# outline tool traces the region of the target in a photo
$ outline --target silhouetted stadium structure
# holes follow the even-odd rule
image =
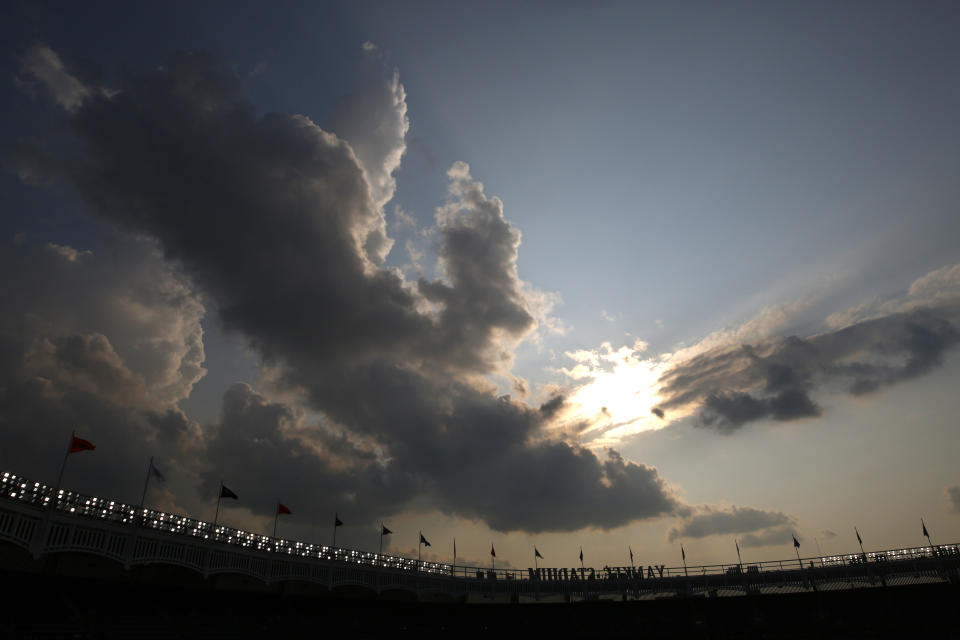
[[[142,615],[130,614],[129,636],[146,620],[190,614],[208,633],[260,629],[265,633],[295,633],[312,619],[304,611],[327,611],[333,617],[350,609],[362,618],[377,610],[376,618],[357,621],[368,633],[385,632],[429,611],[434,621],[410,627],[422,634],[456,629],[459,638],[481,630],[516,631],[515,620],[541,620],[537,629],[571,630],[570,613],[555,613],[577,602],[582,615],[601,615],[592,628],[617,638],[616,628],[634,632],[640,615],[648,637],[680,637],[688,630],[712,629],[715,637],[739,637],[737,628],[777,629],[782,636],[816,624],[841,621],[853,606],[883,609],[855,617],[850,633],[871,629],[872,620],[888,631],[894,625],[955,624],[960,570],[960,548],[955,544],[766,562],[679,567],[652,565],[641,567],[495,569],[457,566],[275,538],[52,487],[7,472],[0,474],[0,535],[4,576],[28,587],[18,593],[44,593],[75,603],[67,608],[66,635],[103,634],[104,627],[91,627],[83,611],[110,618],[96,605],[76,605],[95,594],[108,594],[120,606],[134,597]],[[0,600],[9,636],[55,637],[57,621],[47,635],[27,613],[33,601],[25,597]],[[282,619],[265,616],[264,628],[234,625],[252,610],[286,611]],[[144,618],[144,599],[165,604]],[[346,632],[355,629],[340,620],[326,622]],[[505,607],[476,607],[474,603],[501,603]],[[777,627],[794,612],[798,619]],[[902,609],[907,612],[892,621],[887,619]],[[539,603],[532,607],[511,607],[521,603]],[[917,620],[917,610],[929,611]]]

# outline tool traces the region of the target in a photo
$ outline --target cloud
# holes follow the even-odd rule
[[[387,235],[383,206],[393,198],[396,186],[393,174],[399,167],[406,148],[406,135],[409,129],[405,90],[399,79],[399,72],[395,70],[389,79],[383,80],[378,66],[371,62],[363,88],[338,100],[327,122],[328,129],[347,142],[354,151],[358,163],[364,172],[374,204],[379,214],[368,222],[365,247],[368,257],[378,265],[382,263],[394,243]]]
[[[52,243],[2,255],[4,296],[0,300],[0,331],[18,344],[23,358],[20,365],[36,372],[46,370],[46,377],[107,375],[112,367],[117,375],[103,386],[124,394],[126,404],[143,407],[167,407],[187,397],[205,373],[202,322],[206,308],[191,283],[166,262],[152,243],[142,240],[116,238],[107,243],[102,254]]]
[[[724,508],[708,505],[692,508],[687,516],[681,519],[679,526],[671,528],[668,533],[668,539],[672,542],[680,538],[701,538],[714,535],[741,534],[742,546],[761,546],[782,542],[785,534],[789,540],[791,527],[795,525],[794,519],[785,513],[758,509],[751,507],[736,507]]]
[[[948,503],[950,512],[956,514],[960,514],[960,486],[955,485],[946,488],[945,493]]]
[[[148,456],[155,455],[159,466],[169,470],[189,467],[198,429],[176,406],[205,374],[201,323],[205,307],[187,280],[164,262],[154,244],[142,240],[115,238],[100,253],[59,245],[25,245],[0,255],[3,295],[0,299],[0,427],[5,435],[0,464],[30,476],[51,479],[56,476],[56,453],[74,430],[98,444],[97,460],[85,459],[72,464],[88,467],[72,486],[129,500],[140,499],[129,479],[141,475]]]
[[[955,281],[955,267],[929,274],[915,282],[907,299],[886,305],[885,313],[860,319],[820,334],[807,337],[794,336],[769,338],[752,343],[733,344],[710,349],[669,367],[659,379],[660,393],[664,400],[657,407],[665,411],[693,406],[699,409],[699,425],[726,433],[735,431],[747,423],[763,419],[786,421],[819,416],[821,409],[811,395],[817,391],[837,391],[859,396],[926,374],[940,365],[946,353],[960,342],[957,322],[960,317],[960,292]]]
[[[155,242],[172,268],[187,275],[228,330],[244,335],[271,371],[270,388],[260,391],[242,383],[226,390],[220,421],[199,433],[192,463],[206,493],[225,473],[243,480],[255,514],[270,513],[280,486],[292,494],[290,501],[330,507],[346,503],[367,521],[397,512],[416,499],[430,499],[449,512],[483,520],[497,530],[558,531],[590,526],[607,528],[671,513],[679,503],[656,469],[629,461],[613,450],[600,456],[575,444],[548,437],[550,413],[497,394],[488,374],[508,375],[513,346],[537,331],[539,312],[516,268],[520,233],[505,220],[502,201],[487,194],[462,161],[450,167],[448,199],[436,212],[438,278],[410,281],[380,263],[393,242],[385,233],[383,205],[393,194],[393,175],[402,155],[406,123],[404,95],[397,74],[345,100],[357,109],[330,118],[337,134],[323,130],[305,116],[274,114],[257,117],[243,95],[241,80],[228,64],[205,54],[175,54],[163,67],[126,77],[120,92],[90,96],[70,116],[83,152],[58,167],[97,218]]]
[[[74,111],[94,94],[94,90],[84,84],[69,72],[58,54],[45,45],[37,43],[26,51],[21,61],[21,72],[26,78],[21,77],[20,82],[27,87],[32,87],[34,82],[39,83],[61,107],[69,111]]]
[[[749,533],[742,536],[739,540],[739,544],[744,548],[791,545],[794,535],[792,526],[781,526],[772,528],[755,533]]]

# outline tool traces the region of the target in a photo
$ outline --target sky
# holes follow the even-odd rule
[[[421,530],[432,545],[423,557],[458,564],[488,565],[527,568],[536,547],[551,566],[603,565],[654,564],[705,564],[736,562],[736,539],[746,562],[792,557],[795,535],[805,556],[857,551],[856,526],[867,550],[922,545],[921,517],[936,544],[960,541],[960,474],[957,470],[960,357],[960,73],[960,10],[955,3],[604,2],[450,3],[114,3],[10,2],[0,10],[0,288],[0,468],[54,483],[72,430],[98,447],[70,457],[64,486],[136,503],[151,455],[167,480],[149,487],[148,505],[210,520],[221,481],[241,497],[221,512],[224,524],[269,533],[278,499],[293,511],[281,519],[279,535],[330,544],[336,512],[338,545],[374,551],[381,521],[392,529],[386,551],[413,557]]]

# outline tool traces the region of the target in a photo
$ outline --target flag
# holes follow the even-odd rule
[[[740,554],[739,545],[738,546],[738,542],[735,538],[735,543],[736,549],[738,553],[738,555]]]
[[[381,535],[389,535],[393,532],[384,525],[382,525],[382,530]]]
[[[288,515],[292,515],[292,511],[287,507],[281,503],[278,503],[278,508],[277,515],[288,514]]]
[[[165,477],[153,463],[151,458],[150,467],[150,475],[154,477],[158,482],[165,482]]]
[[[238,499],[238,495],[228,488],[225,485],[221,484],[221,488],[220,497],[223,498],[227,498]]]
[[[419,543],[424,545],[428,547],[432,545],[426,540],[421,531],[420,536],[420,538]]]
[[[339,518],[337,514],[335,514],[335,527],[338,527],[343,526],[343,523]]]
[[[923,529],[923,535],[928,538],[929,538],[929,534],[924,522],[922,518],[921,520]]]
[[[457,555],[456,548],[456,544],[455,539],[454,537],[453,544],[453,559],[454,563],[455,563]]]
[[[862,540],[860,535],[856,527],[855,526],[855,531],[857,539],[859,544],[862,545]]]
[[[632,547],[628,546],[631,563],[632,565],[634,562],[634,556],[632,551]]]
[[[685,551],[681,543],[681,546],[682,560],[685,561]]]
[[[535,546],[535,558],[539,558],[542,559],[544,558]]]
[[[800,545],[800,544],[795,535],[793,537],[793,544],[795,548],[799,549]]]
[[[73,436],[68,452],[73,453],[89,450],[93,450],[97,447],[89,441],[79,437]]]
[[[579,560],[580,558],[581,564],[583,561],[583,556],[582,547],[580,547]]]
[[[495,548],[494,550],[493,542],[491,545],[491,549],[490,553],[492,557],[496,557]]]

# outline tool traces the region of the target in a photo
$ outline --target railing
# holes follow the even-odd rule
[[[573,592],[632,590],[635,595],[675,592],[716,594],[726,588],[748,593],[783,587],[810,589],[832,585],[881,584],[900,575],[942,580],[959,578],[960,550],[957,544],[907,548],[861,554],[849,554],[776,561],[672,567],[665,566],[584,568],[498,569],[451,565],[271,537],[169,513],[55,488],[4,471],[0,476],[0,491],[6,500],[28,508],[35,516],[16,525],[24,530],[5,537],[24,539],[35,535],[34,528],[45,513],[102,522],[143,535],[156,531],[165,540],[191,542],[204,547],[192,549],[193,559],[185,558],[186,548],[166,552],[183,556],[180,563],[196,568],[201,566],[200,555],[219,552],[214,549],[228,549],[234,556],[229,567],[238,568],[246,562],[237,553],[253,552],[277,560],[303,561],[296,566],[286,563],[288,573],[317,578],[318,560],[326,580],[332,585],[339,566],[395,575],[386,584],[406,584],[405,574],[418,581],[482,584],[491,592],[539,593],[547,590]],[[112,557],[119,557],[124,542],[115,532],[109,544],[102,543],[99,550]],[[276,569],[260,566],[247,572],[263,577],[276,574]],[[443,589],[456,592],[462,588],[451,583]],[[354,574],[354,581],[370,580],[369,576]],[[149,557],[147,550],[140,549],[140,557]],[[376,585],[384,584],[379,576]]]

